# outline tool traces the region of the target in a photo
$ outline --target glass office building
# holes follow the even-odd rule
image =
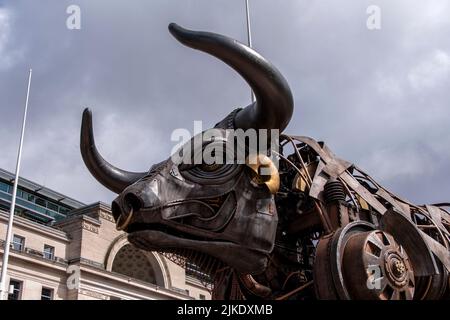
[[[15,214],[43,224],[51,224],[66,217],[69,211],[85,206],[85,204],[26,179],[19,178],[19,182],[17,194]],[[0,209],[9,211],[12,195],[14,179],[14,174],[3,169],[0,169]]]

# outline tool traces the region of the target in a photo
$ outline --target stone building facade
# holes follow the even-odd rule
[[[13,235],[9,259],[7,283],[10,289],[10,299],[54,299],[83,300],[89,299],[102,300],[137,299],[210,299],[210,291],[197,278],[192,269],[187,275],[184,269],[155,252],[147,252],[137,249],[128,242],[125,233],[116,230],[109,206],[101,202],[90,205],[82,206],[71,211],[63,218],[46,225],[18,215],[14,218]],[[8,212],[0,208],[0,258],[2,258],[8,220]]]

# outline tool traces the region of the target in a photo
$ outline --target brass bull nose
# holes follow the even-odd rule
[[[145,189],[145,186],[140,185],[138,186],[134,186],[126,190],[123,195],[119,195],[112,203],[111,210],[112,208],[112,214],[116,223],[116,230],[125,230],[133,220],[133,215],[140,212],[141,208],[156,205],[159,201],[157,197],[153,191],[144,191],[141,189]]]
[[[122,213],[119,217],[116,222],[116,229],[120,231],[126,229],[126,228],[129,224],[133,215],[133,208],[130,208],[129,212],[125,214],[126,213]]]
[[[116,222],[116,229],[120,231],[121,230],[125,230],[130,223],[134,213],[134,206],[130,202],[126,201],[122,207],[119,202],[116,200],[112,202],[112,214]]]

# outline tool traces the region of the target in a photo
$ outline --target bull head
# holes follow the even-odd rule
[[[142,249],[184,254],[195,253],[214,258],[244,274],[257,274],[266,268],[268,256],[274,246],[278,220],[274,199],[279,181],[278,173],[267,157],[258,154],[256,164],[209,164],[187,165],[176,163],[170,158],[155,165],[147,172],[130,172],[117,168],[106,161],[98,152],[94,141],[91,112],[87,108],[83,114],[81,133],[81,152],[84,162],[91,173],[103,186],[120,195],[112,202],[112,212],[118,228],[128,233],[129,241]],[[293,98],[286,80],[272,64],[251,48],[233,39],[213,33],[186,30],[175,24],[169,24],[169,31],[182,44],[217,57],[238,72],[252,88],[256,98],[255,102],[242,109],[235,110],[215,126],[220,129],[285,129],[293,113]],[[271,168],[267,177],[259,177],[259,165]]]

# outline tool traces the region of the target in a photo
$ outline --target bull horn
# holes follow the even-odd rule
[[[215,33],[194,31],[188,30],[181,27],[174,23],[169,24],[169,30],[174,37],[183,44],[187,46],[207,53],[219,59],[231,67],[243,77],[252,89],[257,100],[236,114],[234,121],[234,127],[244,129],[278,129],[282,131],[286,128],[291,118],[293,111],[293,99],[291,91],[287,82],[280,72],[268,61],[253,49],[233,39]]]
[[[87,108],[83,111],[80,141],[80,147],[83,160],[90,172],[103,186],[116,193],[120,193],[128,186],[132,184],[147,174],[146,172],[140,173],[130,172],[122,170],[108,163],[99,153],[96,147],[93,133],[92,118],[92,112]]]

